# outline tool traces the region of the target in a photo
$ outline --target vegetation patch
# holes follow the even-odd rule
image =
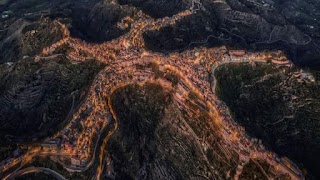
[[[157,84],[147,84],[143,86],[133,85],[127,86],[114,92],[112,96],[112,104],[117,115],[119,123],[118,130],[111,137],[108,143],[107,150],[113,161],[116,178],[123,179],[189,179],[207,177],[210,179],[224,178],[227,171],[236,168],[238,157],[232,152],[233,162],[225,155],[218,145],[219,139],[217,135],[218,130],[211,124],[211,120],[208,114],[197,108],[184,109],[180,109],[177,103],[172,98],[171,94]],[[208,142],[208,147],[205,151],[198,139]]]
[[[315,71],[308,72],[300,70],[296,68],[277,67],[270,64],[258,64],[255,66],[245,63],[241,64],[229,64],[220,66],[216,71],[215,75],[217,79],[217,95],[228,105],[235,120],[242,124],[250,134],[263,140],[266,146],[271,148],[281,155],[289,157],[303,164],[310,172],[318,177],[320,176],[318,169],[320,168],[320,116],[318,115],[320,111],[320,73]]]
[[[0,120],[0,135],[1,139],[0,144],[13,143],[19,141],[28,141],[42,137],[46,137],[55,132],[61,128],[65,119],[77,106],[85,96],[87,90],[96,74],[103,66],[103,65],[94,61],[88,61],[75,65],[71,64],[68,60],[62,58],[54,60],[46,61],[34,62],[30,59],[22,60],[15,64],[10,66],[5,64],[0,66]]]

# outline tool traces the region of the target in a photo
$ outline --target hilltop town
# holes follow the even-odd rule
[[[273,176],[287,175],[292,179],[304,179],[302,172],[292,161],[285,157],[281,157],[265,148],[260,140],[248,136],[243,128],[232,119],[228,107],[218,99],[215,93],[216,86],[215,69],[223,64],[234,63],[249,63],[253,66],[259,63],[267,63],[277,66],[293,67],[293,65],[281,51],[251,52],[246,50],[236,49],[224,46],[209,48],[203,47],[185,51],[181,53],[172,53],[166,54],[147,51],[142,37],[144,32],[159,29],[165,26],[173,24],[180,19],[193,13],[189,9],[173,16],[158,19],[148,18],[141,15],[141,19],[131,24],[131,30],[126,34],[113,40],[99,44],[89,43],[71,36],[67,26],[58,20],[54,21],[63,34],[60,40],[45,48],[32,60],[36,63],[62,57],[66,58],[74,64],[79,64],[91,60],[102,62],[105,66],[95,77],[84,101],[77,111],[73,113],[71,119],[66,126],[54,135],[49,137],[38,145],[26,145],[28,150],[2,162],[0,166],[0,172],[5,175],[2,179],[10,179],[22,173],[20,169],[37,157],[49,156],[56,163],[60,164],[69,172],[83,172],[89,169],[97,160],[98,164],[95,178],[100,179],[104,176],[114,176],[112,159],[104,148],[110,137],[118,128],[118,122],[117,115],[111,104],[111,96],[116,90],[131,84],[143,85],[147,83],[159,84],[166,89],[172,89],[174,100],[178,103],[179,107],[187,112],[192,112],[188,103],[192,102],[198,109],[209,114],[207,121],[213,126],[219,127],[218,135],[221,139],[219,148],[226,158],[235,152],[238,157],[236,170],[232,178],[238,179],[245,165],[252,161],[259,165],[259,161],[264,161],[275,168],[273,174],[265,174],[266,177]],[[314,77],[307,72],[299,71],[294,75],[302,81],[314,82]],[[210,143],[210,139],[198,140],[204,150]],[[107,128],[111,129],[108,134],[103,136],[103,132]],[[173,73],[175,81],[165,76]],[[192,93],[196,98],[189,100]],[[213,173],[209,178],[217,178]],[[66,49],[61,54],[60,49]],[[214,83],[209,83],[212,78]],[[127,26],[122,24],[118,26]]]

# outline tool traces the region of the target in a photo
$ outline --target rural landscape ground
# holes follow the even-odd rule
[[[315,179],[319,177],[320,159],[319,83],[319,38],[318,30],[319,3],[310,0],[303,2],[297,0],[288,2],[276,1],[218,0],[145,1],[133,0],[59,1],[51,2],[44,0],[10,1],[0,1],[2,13],[0,37],[0,178],[5,179],[199,179]],[[301,14],[290,14],[290,10]]]

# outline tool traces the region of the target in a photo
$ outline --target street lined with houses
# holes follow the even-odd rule
[[[79,63],[91,59],[104,63],[106,67],[98,73],[93,82],[85,101],[77,111],[71,116],[71,120],[63,129],[52,137],[47,138],[40,147],[32,148],[26,153],[0,167],[0,172],[4,172],[16,165],[23,162],[30,162],[33,158],[45,155],[56,157],[61,165],[70,172],[82,172],[91,167],[94,161],[99,160],[96,179],[101,179],[103,173],[110,175],[114,172],[109,172],[112,162],[105,151],[104,148],[112,133],[117,130],[117,121],[116,114],[112,109],[110,97],[114,91],[122,87],[132,84],[158,83],[164,87],[172,87],[172,83],[160,75],[172,73],[179,77],[179,81],[174,89],[174,97],[183,108],[190,93],[195,93],[199,99],[195,101],[196,106],[210,114],[208,121],[220,127],[220,134],[223,140],[220,147],[227,157],[230,150],[237,152],[240,162],[236,175],[233,179],[237,179],[243,167],[250,159],[257,160],[263,160],[276,167],[277,173],[290,175],[291,179],[304,179],[302,173],[296,165],[287,158],[281,158],[276,154],[265,149],[260,140],[248,137],[244,129],[233,120],[227,106],[217,98],[215,94],[216,80],[214,76],[215,69],[223,64],[232,63],[271,63],[277,66],[292,66],[280,51],[268,52],[248,52],[244,50],[229,49],[225,46],[214,48],[198,48],[178,53],[165,54],[152,52],[144,50],[143,32],[160,28],[174,23],[181,18],[191,14],[189,10],[173,16],[157,20],[151,19],[143,19],[133,24],[130,32],[119,38],[100,44],[87,43],[79,39],[71,37],[69,32],[65,25],[57,21],[64,34],[63,39],[49,47],[45,48],[40,55],[36,57],[34,61],[48,60],[62,55],[54,53],[59,46],[69,46],[69,52],[64,56],[74,63]],[[43,171],[46,169],[37,169],[32,168],[22,171],[11,173],[12,176],[21,175],[29,170],[33,172]],[[101,137],[103,130],[109,126],[114,126],[113,130],[108,133],[106,137]],[[213,84],[210,83],[210,73],[214,79]],[[103,139],[102,146],[98,147],[98,142]],[[100,147],[100,154],[96,153]]]

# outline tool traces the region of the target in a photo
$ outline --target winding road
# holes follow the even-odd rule
[[[17,177],[22,176],[27,174],[43,172],[43,173],[48,174],[54,177],[55,179],[60,180],[66,180],[66,178],[65,178],[60,174],[48,168],[40,167],[35,167],[31,166],[33,167],[29,167],[18,171],[14,173],[10,174],[10,176],[6,178],[9,180],[15,179],[15,177]]]

